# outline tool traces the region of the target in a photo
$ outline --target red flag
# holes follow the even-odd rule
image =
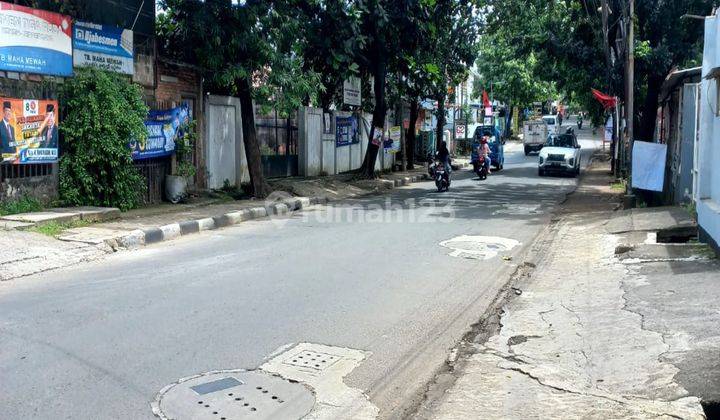
[[[489,99],[487,92],[483,90],[482,98],[483,102],[483,106],[485,109],[485,116],[492,116],[493,112],[492,111],[492,105]]]
[[[606,95],[595,89],[591,89],[593,96],[603,105],[605,109],[613,108],[617,105],[617,101],[615,97],[613,97]]]

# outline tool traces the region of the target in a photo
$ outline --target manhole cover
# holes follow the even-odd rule
[[[213,372],[184,379],[163,389],[158,395],[153,405],[153,412],[162,419],[174,420],[193,419],[231,420],[242,419],[300,419],[311,411],[316,400],[312,392],[302,384],[290,381],[266,373],[250,371],[225,371],[223,372]]]
[[[487,260],[493,258],[502,252],[508,251],[519,245],[518,241],[512,239],[496,237],[476,236],[463,235],[440,243],[441,246],[451,249],[452,251],[449,255],[453,257]]]

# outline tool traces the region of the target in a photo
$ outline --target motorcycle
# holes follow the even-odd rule
[[[579,130],[581,130],[583,125],[583,121],[580,117],[580,119],[578,119],[577,124]]]
[[[428,171],[431,177],[434,179],[438,192],[447,191],[449,190],[450,183],[451,183],[449,174],[448,174],[442,161],[438,160],[434,160],[429,166]]]
[[[486,180],[488,175],[488,172],[484,156],[480,156],[474,163],[475,172],[481,181],[482,180]]]

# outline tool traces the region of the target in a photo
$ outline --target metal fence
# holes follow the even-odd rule
[[[264,175],[269,178],[286,177],[298,175],[298,154],[297,150],[298,136],[297,115],[296,113],[289,118],[280,118],[276,110],[264,115],[256,107],[256,130],[261,153]]]
[[[53,163],[37,163],[35,164],[24,164],[20,165],[8,164],[0,164],[0,182],[10,179],[24,178],[53,175]]]

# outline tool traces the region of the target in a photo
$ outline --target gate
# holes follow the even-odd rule
[[[288,118],[279,118],[276,109],[270,115],[262,115],[256,107],[256,124],[257,136],[260,148],[264,176],[268,178],[298,176],[298,152],[297,148],[298,138],[297,113],[295,112]]]
[[[134,160],[134,166],[144,178],[146,188],[141,200],[143,205],[151,205],[158,204],[163,200],[163,195],[165,176],[171,173],[171,156],[138,160]],[[174,103],[163,101],[156,101],[153,99],[149,99],[144,102],[151,109],[168,109],[173,107]]]

